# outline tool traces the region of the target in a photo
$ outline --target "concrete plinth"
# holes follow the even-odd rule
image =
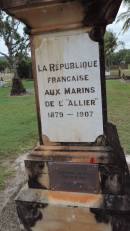
[[[130,202],[126,196],[120,196],[104,195],[98,194],[98,195],[82,193],[59,192],[29,189],[26,187],[21,190],[21,191],[16,199],[17,209],[21,224],[21,231],[69,231],[67,230],[76,231],[80,230],[85,231],[90,231],[90,229],[93,231],[130,231]]]

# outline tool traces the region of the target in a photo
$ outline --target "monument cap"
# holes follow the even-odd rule
[[[0,0],[0,8],[4,10],[13,15],[24,22],[29,26],[33,28],[43,27],[48,20],[48,26],[52,26],[54,24],[80,24],[80,26],[106,25],[111,23],[114,21],[122,0],[94,0],[51,0]],[[51,22],[54,21],[55,23]],[[58,21],[56,19],[57,17]]]

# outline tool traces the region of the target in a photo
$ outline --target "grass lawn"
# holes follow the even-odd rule
[[[30,95],[23,96],[17,97],[9,97],[10,88],[0,88],[0,161],[1,159],[0,168],[0,189],[4,184],[4,182],[7,176],[10,175],[10,171],[2,165],[3,159],[14,158],[18,155],[32,148],[36,145],[38,138],[37,124],[36,117],[35,103],[34,94]],[[108,104],[108,108],[109,120],[117,125],[118,130],[120,137],[122,145],[124,148],[125,152],[130,153],[130,83],[126,84],[116,80],[108,80],[107,82]],[[25,84],[26,89],[32,89],[33,85],[32,81],[24,81],[24,86]]]
[[[15,158],[17,154],[19,154],[31,149],[35,146],[38,139],[37,124],[36,118],[35,103],[34,94],[32,95],[21,96],[15,97],[10,97],[10,88],[0,88],[0,186],[1,188],[3,184],[6,177],[11,174],[2,166],[3,159],[4,160],[9,157],[10,158]],[[24,82],[26,89],[32,89],[33,85],[32,81],[24,81]]]
[[[130,83],[127,84],[123,82],[116,80],[107,80],[107,92],[108,110],[108,119],[116,125],[117,125],[118,131],[119,137],[120,135],[120,140],[125,152],[126,153],[130,154]]]

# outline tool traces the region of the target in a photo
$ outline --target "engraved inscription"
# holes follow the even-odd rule
[[[98,165],[94,164],[85,164],[69,163],[65,162],[65,163],[54,162],[50,162],[49,165],[49,172],[50,178],[51,190],[58,191],[63,191],[80,192],[95,193],[99,193],[100,189],[99,176]]]
[[[51,142],[95,142],[98,136],[103,135],[102,101],[101,94],[100,68],[99,49],[99,45],[97,42],[93,42],[89,37],[87,33],[77,31],[75,32],[69,31],[71,32],[57,33],[53,35],[48,35],[40,36],[40,41],[42,41],[40,47],[36,48],[36,57],[37,73],[40,105],[42,132]]]

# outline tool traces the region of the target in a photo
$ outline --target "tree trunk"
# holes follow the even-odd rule
[[[12,87],[10,95],[13,96],[17,96],[26,94],[26,89],[24,87],[22,83],[22,80],[19,78],[17,70],[16,69],[14,76],[14,78],[12,80]]]

